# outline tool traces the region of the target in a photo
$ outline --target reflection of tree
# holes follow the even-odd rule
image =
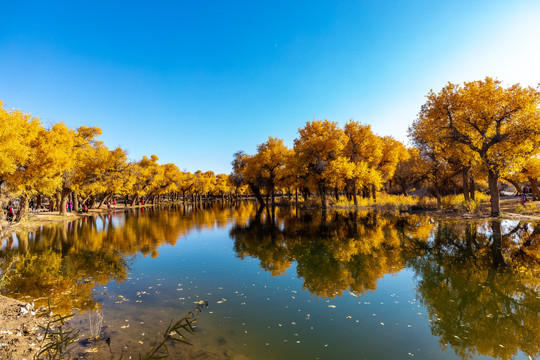
[[[216,227],[225,227],[231,218],[246,219],[254,210],[253,204],[231,208],[218,205],[199,207],[172,207],[165,211],[149,208],[126,212],[124,217],[117,217],[111,214],[85,218],[67,223],[39,228],[33,232],[24,232],[16,234],[17,248],[0,253],[0,275],[6,274],[2,282],[0,290],[6,295],[21,299],[34,300],[38,306],[46,305],[50,298],[57,312],[69,312],[74,308],[82,310],[93,309],[99,306],[92,297],[92,289],[97,285],[102,285],[114,280],[121,282],[126,279],[128,271],[126,257],[139,254],[157,256],[159,247],[165,244],[175,244],[178,239],[194,230]],[[9,250],[13,244],[12,238],[6,245]]]
[[[332,213],[329,217],[326,213],[304,213],[300,216],[291,212],[280,210],[276,217],[257,215],[246,225],[236,225],[230,232],[235,241],[235,249],[240,257],[252,256],[258,258],[263,269],[271,271],[272,275],[282,275],[294,259],[297,263],[297,275],[304,279],[304,287],[317,296],[328,297],[341,296],[345,290],[349,290],[360,294],[366,291],[376,289],[378,280],[386,274],[399,271],[403,268],[404,262],[401,249],[403,245],[401,239],[418,238],[411,224],[434,226],[426,221],[416,218],[398,223],[395,218],[389,218],[369,212]]]
[[[270,216],[266,218],[268,221],[261,220],[263,207],[262,206],[251,220],[247,226],[236,225],[231,231],[231,235],[235,240],[235,250],[240,258],[244,259],[247,256],[255,256],[260,259],[260,264],[263,269],[271,272],[272,276],[280,275],[284,275],[291,262],[290,255],[283,240],[283,236],[279,227],[272,221]]]
[[[420,278],[417,289],[421,301],[427,308],[430,315],[433,334],[439,336],[443,347],[450,345],[458,355],[464,358],[470,358],[476,355],[484,355],[502,359],[511,359],[519,350],[533,358],[540,355],[538,340],[540,336],[540,264],[527,255],[537,245],[538,239],[534,234],[538,225],[532,231],[529,225],[513,224],[506,229],[498,219],[479,226],[469,223],[440,224],[425,256],[411,259],[411,263]]]

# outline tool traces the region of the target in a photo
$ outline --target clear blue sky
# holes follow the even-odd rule
[[[327,119],[344,124],[349,118],[371,125],[376,133],[406,141],[406,130],[415,118],[430,89],[439,90],[447,81],[458,82],[496,77],[508,84],[517,82],[535,86],[540,82],[540,1],[455,0],[451,1],[214,1],[129,1],[2,1],[0,23],[0,95],[5,107],[19,109],[41,117],[45,124],[63,121],[69,126],[92,125],[102,127],[103,135],[99,138],[111,148],[118,146],[128,149],[130,159],[137,160],[144,155],[157,154],[161,163],[173,162],[187,171],[206,170],[229,173],[233,153],[241,149],[251,154],[269,135],[281,138],[291,147],[298,128],[313,119]]]

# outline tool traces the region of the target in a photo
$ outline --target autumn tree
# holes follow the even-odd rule
[[[233,171],[230,176],[231,181],[235,186],[237,190],[244,184],[248,185],[251,191],[255,196],[261,206],[266,206],[265,202],[261,192],[261,190],[263,179],[259,177],[260,173],[254,170],[255,165],[253,161],[251,161],[252,156],[247,154],[243,151],[239,151],[234,154],[234,158],[231,164],[233,168]]]
[[[342,129],[339,128],[337,123],[326,120],[322,121],[318,120],[306,123],[305,127],[299,129],[299,136],[294,142],[294,148],[299,167],[300,176],[304,176],[307,186],[311,187],[317,191],[320,195],[322,208],[326,210],[326,195],[332,180],[329,176],[332,175],[327,169],[333,161],[337,160],[345,146],[347,142],[347,137]]]
[[[357,190],[359,186],[362,187],[373,186],[374,188],[381,185],[383,174],[376,169],[383,159],[383,151],[385,142],[372,132],[370,125],[363,125],[357,122],[351,120],[344,126],[344,131],[348,138],[347,144],[344,150],[344,154],[353,166],[353,175],[349,180],[352,189],[354,204],[357,205]]]
[[[9,180],[9,186],[21,199],[21,204],[17,217],[17,221],[21,220],[27,215],[29,199],[34,195],[41,193],[52,195],[56,190],[62,186],[62,177],[63,171],[71,166],[72,162],[71,153],[64,149],[71,149],[74,143],[72,134],[68,128],[62,123],[54,124],[49,130],[42,127],[38,129],[37,134],[30,143],[30,155],[26,160],[11,176]]]
[[[500,207],[498,183],[500,176],[507,172],[519,170],[524,166],[529,155],[534,151],[540,140],[540,92],[530,87],[523,87],[517,84],[504,88],[499,81],[488,77],[482,81],[465,82],[462,86],[449,83],[438,94],[432,91],[427,95],[428,100],[422,107],[418,119],[413,123],[413,128],[422,127],[438,133],[439,137],[449,144],[462,144],[479,158],[481,165],[487,170],[491,199],[491,216],[499,216]]]
[[[247,164],[244,173],[244,178],[249,182],[255,183],[260,187],[265,189],[265,193],[271,197],[272,206],[275,206],[275,194],[276,186],[282,177],[286,161],[290,151],[283,143],[283,139],[269,137],[267,141],[257,146],[257,153],[253,156],[246,158]]]
[[[35,144],[35,140],[41,127],[39,119],[32,118],[30,114],[26,114],[18,110],[12,111],[4,110],[2,101],[0,101],[0,195],[10,177],[27,163],[29,157],[33,155],[32,144]],[[3,219],[4,213],[0,210],[0,221]],[[2,208],[2,201],[0,196],[0,209]]]
[[[418,148],[411,147],[407,149],[409,154],[407,159],[398,163],[393,179],[394,184],[398,186],[402,195],[407,195],[409,190],[418,186],[428,177],[428,169],[429,163],[422,157]]]

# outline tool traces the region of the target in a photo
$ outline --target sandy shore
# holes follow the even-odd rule
[[[40,337],[41,333],[39,325],[44,326],[47,321],[42,317],[38,317],[32,303],[25,303],[0,295],[0,359],[32,359],[34,355],[38,352],[41,339]]]

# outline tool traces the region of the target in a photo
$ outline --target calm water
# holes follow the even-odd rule
[[[67,313],[74,308],[79,310],[71,323],[82,330],[82,337],[100,336],[100,340],[83,342],[78,350],[91,358],[101,358],[108,354],[134,356],[146,350],[158,332],[164,330],[172,319],[180,319],[201,300],[208,301],[209,307],[198,316],[196,335],[188,338],[195,346],[173,345],[171,359],[440,359],[537,359],[540,355],[540,224],[513,221],[443,222],[420,216],[393,216],[364,212],[305,213],[290,209],[277,209],[274,215],[249,203],[232,208],[216,205],[202,209],[174,208],[123,212],[42,228],[35,232],[15,234],[2,242],[0,256],[1,272],[12,266],[2,294],[46,304],[49,297],[57,311]],[[110,337],[110,349],[104,340]],[[101,355],[90,352],[97,348]]]

